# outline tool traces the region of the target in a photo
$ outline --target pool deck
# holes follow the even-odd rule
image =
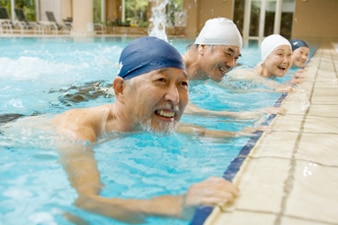
[[[226,224],[237,225],[320,225],[338,224],[338,53],[330,41],[320,46],[305,68],[306,78],[304,83],[298,86],[295,92],[286,96],[281,105],[289,111],[285,116],[277,115],[272,122],[272,132],[263,134],[249,154],[240,156],[244,158],[244,162],[233,180],[240,188],[240,197],[230,206],[225,208],[215,207],[209,217],[205,220],[204,225],[222,225]]]

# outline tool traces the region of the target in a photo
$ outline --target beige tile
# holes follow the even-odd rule
[[[311,116],[307,116],[305,120],[304,128],[304,132],[307,133],[311,133],[315,132],[320,133],[327,133],[338,134],[338,112],[332,112],[332,114],[336,114],[337,117],[327,117]],[[338,106],[337,104],[337,108],[338,110]]]
[[[240,191],[240,195],[234,204],[235,208],[249,210],[267,212],[279,212],[281,207],[281,200],[284,193],[284,184],[285,180],[288,176],[288,172],[290,164],[289,160],[274,158],[260,158],[258,159],[247,159],[245,164],[235,178],[234,183],[238,184]]]
[[[297,150],[297,154],[294,156],[298,159],[309,161],[323,165],[330,166],[334,166],[338,167],[338,153],[337,149],[338,143],[338,135],[328,134],[303,134],[299,147]]]
[[[272,157],[287,158],[291,158],[292,154],[293,154],[293,150],[295,147],[296,140],[298,136],[298,133],[294,132],[273,132],[270,134],[266,134],[262,140],[260,140],[258,145],[254,148],[251,150],[250,155],[251,156],[255,158],[260,157]]]
[[[331,105],[338,104],[338,101],[336,96],[317,96],[319,95],[312,97],[311,99],[311,103],[314,104],[318,105],[319,104],[324,104]]]
[[[288,112],[286,116],[278,116],[274,122],[273,121],[272,128],[273,132],[277,131],[290,132],[297,132],[300,130],[303,118],[303,115],[289,115],[290,112]]]
[[[316,78],[316,82],[320,82],[318,81],[325,82],[329,82],[333,81],[337,78],[335,73],[330,70],[332,69],[319,69]]]
[[[311,91],[309,91],[299,87],[300,88],[297,88],[296,92],[289,94],[285,100],[284,102],[283,100],[282,107],[284,107],[286,110],[287,108],[287,115],[289,114],[304,115],[306,111],[310,105],[310,97]]]
[[[331,224],[336,224],[338,220],[337,205],[338,207],[338,167],[325,167],[314,163],[301,161],[297,161],[293,182],[292,188],[287,200],[285,214],[291,216],[300,217],[312,220],[325,221]]]
[[[287,114],[302,115],[304,115],[306,111],[310,105],[310,103],[309,101],[305,99],[303,100],[299,99],[297,102],[297,100],[285,102],[282,106],[286,109],[287,109]]]
[[[337,87],[331,87],[321,88],[317,88],[317,85],[314,90],[313,95],[315,97],[322,96],[331,97],[329,96],[335,97],[336,101],[337,99],[337,105],[338,103],[338,91]]]
[[[317,72],[317,80],[325,79],[334,79],[336,78],[334,70],[334,66],[332,62],[330,61],[325,62],[325,61],[322,60],[319,66],[319,68]]]
[[[310,100],[310,96],[312,91],[312,85],[308,87],[310,88],[305,90],[304,85],[302,86],[297,87],[295,92],[289,94],[287,99],[285,100],[290,101],[291,101]]]
[[[311,105],[308,116],[309,115],[314,116],[331,117],[338,117],[338,105]]]
[[[314,86],[317,90],[317,88],[327,89],[327,88],[335,90],[332,88],[337,88],[338,86],[338,82],[337,78],[332,78],[334,79],[318,79],[314,85]]]
[[[275,225],[274,220],[275,222],[276,215],[272,214],[243,211],[238,211],[238,210],[231,213],[218,213],[209,217],[204,224],[205,225],[223,225],[227,224],[232,225]]]
[[[312,90],[314,85],[314,79],[310,79],[307,77],[302,84],[297,85],[297,88],[295,89],[305,91],[308,93],[311,93]]]
[[[280,225],[327,225],[329,224],[324,221],[308,220],[300,218],[297,218],[283,217],[281,221]]]
[[[313,81],[316,77],[319,65],[319,63],[314,63],[316,64],[308,64],[308,65],[304,70],[305,80],[309,80]]]

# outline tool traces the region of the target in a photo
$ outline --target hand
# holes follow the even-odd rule
[[[269,126],[258,126],[256,127],[247,127],[243,129],[237,133],[239,137],[240,136],[250,136],[257,131],[269,132],[271,131]]]
[[[259,110],[259,111],[270,114],[274,114],[285,115],[287,111],[285,108],[281,107],[266,107],[268,108],[263,108]]]
[[[261,119],[264,115],[263,116],[261,112],[253,112],[247,111],[249,112],[241,112],[237,113],[237,114],[236,118],[240,119],[244,119],[248,120],[252,119],[257,120]]]
[[[302,69],[300,70],[299,70],[296,72],[295,73],[293,76],[293,77],[290,82],[294,84],[299,84],[303,83],[303,82],[305,78],[304,70]]]
[[[296,86],[295,83],[289,82],[291,83],[281,85],[281,86],[276,89],[277,92],[288,93],[292,93],[296,90],[295,87]]]
[[[228,181],[223,178],[211,177],[201,182],[194,184],[191,186],[186,194],[184,203],[184,207],[193,207],[201,205],[215,206],[220,205],[226,204],[233,201],[238,195],[239,190],[235,185]]]

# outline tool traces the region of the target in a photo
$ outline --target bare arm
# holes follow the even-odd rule
[[[59,159],[64,169],[68,176],[69,181],[71,185],[77,192],[78,196],[75,202],[75,205],[83,209],[112,218],[130,223],[138,223],[143,222],[147,215],[160,216],[168,216],[177,217],[181,216],[181,207],[183,207],[183,196],[163,196],[148,200],[144,200],[109,198],[105,198],[100,196],[102,184],[99,171],[97,167],[97,162],[94,157],[94,153],[92,147],[74,144],[75,145],[68,145],[59,150]]]
[[[249,82],[249,86],[243,89],[236,88],[232,90],[239,92],[245,92],[254,90],[264,92],[287,92],[285,93],[293,92],[293,86],[288,83],[281,84],[276,81],[269,79],[265,77],[259,76],[257,70],[263,69],[261,67],[257,67],[254,69],[246,69],[248,68],[241,69],[237,69],[233,70],[228,73],[228,80],[229,82],[234,81],[239,81],[243,80],[244,81]],[[227,83],[220,83],[220,85],[229,88],[229,84]],[[252,84],[261,84],[264,86],[257,86]],[[251,88],[250,85],[254,85]],[[245,84],[240,84],[243,85]]]
[[[176,130],[179,133],[194,135],[201,136],[201,137],[220,138],[227,138],[245,136],[250,136],[257,131],[263,131],[267,130],[267,126],[251,127],[247,127],[241,130],[242,131],[235,132],[223,130],[212,130],[204,128],[204,127],[191,124],[183,123],[179,123],[179,124]]]
[[[213,110],[209,110],[197,107],[197,106],[190,102],[189,103],[184,112],[188,114],[193,114],[207,116],[214,116],[225,117],[241,119],[258,119],[263,115],[259,112],[232,112],[223,110],[217,111]]]
[[[149,199],[132,199],[104,198],[99,195],[102,185],[99,172],[97,168],[97,164],[92,150],[90,146],[75,145],[71,147],[69,144],[59,151],[60,155],[60,160],[68,176],[70,183],[78,193],[78,197],[75,202],[75,205],[82,209],[122,221],[130,223],[141,223],[149,216],[170,217],[174,217],[182,219],[191,219],[196,207],[200,205],[207,205],[214,206],[228,203],[234,200],[238,193],[238,189],[232,184],[222,178],[213,177],[206,180],[192,185],[188,190],[186,194],[174,196],[166,195],[156,197]]]

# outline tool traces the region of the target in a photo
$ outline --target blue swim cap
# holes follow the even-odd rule
[[[130,79],[136,76],[144,74],[154,70],[171,67],[180,69],[185,70],[185,65],[182,57],[180,53],[171,45],[165,41],[161,39],[154,37],[149,36],[135,39],[125,47],[120,55],[118,76],[119,76],[125,79]]]
[[[303,40],[298,39],[294,39],[290,41],[290,43],[292,47],[292,51],[296,50],[297,48],[304,47],[310,48],[310,47],[307,42],[306,42]]]

